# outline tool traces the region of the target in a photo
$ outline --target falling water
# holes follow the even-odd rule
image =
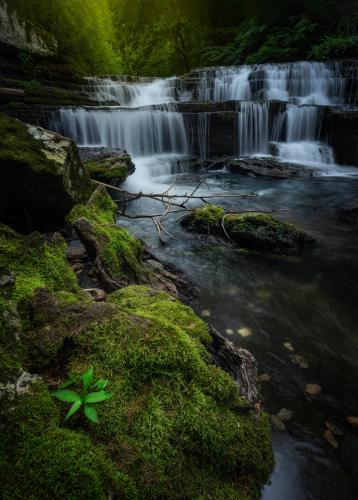
[[[86,90],[99,102],[106,102],[111,101],[124,106],[133,108],[152,105],[157,105],[176,102],[176,78],[160,79],[152,79],[142,77],[133,82],[128,78],[114,80],[109,78],[87,78]]]
[[[61,109],[56,128],[58,132],[73,138],[81,146],[108,146],[118,148],[126,148],[133,156],[146,156],[155,154],[172,153],[187,154],[189,150],[183,117],[180,113],[172,112],[141,110],[124,110],[119,108],[95,109],[78,108],[80,109]]]
[[[162,154],[185,154],[197,152],[201,160],[206,160],[214,149],[212,141],[221,141],[214,123],[211,127],[213,113],[221,110],[217,107],[211,112],[192,111],[184,117],[180,111],[180,103],[187,101],[213,102],[236,101],[237,120],[232,120],[232,134],[236,139],[231,151],[227,151],[227,155],[251,156],[256,155],[271,155],[282,161],[320,166],[334,164],[334,153],[328,142],[323,124],[326,106],[353,108],[358,104],[358,62],[300,62],[279,64],[246,65],[235,67],[225,67],[197,70],[182,78],[173,77],[164,79],[129,77],[86,78],[86,89],[97,102],[114,102],[121,106],[72,109],[61,109],[52,128],[75,139],[78,145],[124,147],[135,157]],[[271,101],[282,101],[279,105]]]
[[[269,122],[269,108],[268,103],[242,102],[240,104],[238,116],[238,153],[240,156],[244,156],[256,154],[268,154]]]

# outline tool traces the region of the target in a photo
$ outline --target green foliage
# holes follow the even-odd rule
[[[76,383],[77,379],[70,378],[62,385],[60,389],[51,394],[62,402],[73,403],[65,418],[66,421],[72,416],[84,405],[84,414],[92,423],[98,423],[97,411],[90,405],[108,400],[113,395],[105,391],[105,389],[108,383],[108,380],[102,379],[94,380],[93,368],[89,368],[80,378],[82,385],[82,389],[80,393],[64,388]]]
[[[339,34],[335,35],[329,36],[324,37],[322,41],[318,44],[314,46],[310,52],[310,57],[314,59],[324,59],[347,58],[353,58],[357,57],[358,51],[358,35],[348,35]]]

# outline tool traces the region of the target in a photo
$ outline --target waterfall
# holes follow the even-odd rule
[[[199,152],[201,160],[205,160],[208,158],[209,142],[209,117],[210,117],[209,113],[200,113],[198,119],[198,132]]]
[[[126,78],[119,80],[115,80],[108,78],[87,78],[87,83],[86,90],[99,102],[113,101],[120,105],[133,108],[152,105],[157,105],[176,102],[176,78],[160,79],[143,78],[143,77],[134,82]]]
[[[135,157],[146,157],[152,155],[174,154],[178,155],[197,154],[201,160],[207,160],[210,154],[237,156],[270,155],[280,161],[311,165],[334,164],[334,152],[328,143],[327,136],[326,106],[351,109],[358,105],[358,62],[300,62],[277,64],[263,64],[213,68],[196,70],[184,77],[161,78],[131,77],[127,76],[86,78],[85,89],[98,103],[117,103],[117,106],[62,109],[50,127],[63,134],[72,138],[81,146],[105,146],[125,148]],[[223,103],[234,100],[237,104],[213,105],[206,103]],[[180,112],[181,103],[190,102],[189,106],[183,104],[184,114]]]
[[[241,156],[256,154],[268,154],[269,123],[269,107],[268,103],[240,102],[238,117],[238,154]]]
[[[283,160],[291,163],[313,166],[334,165],[335,161],[332,148],[327,145],[315,142],[311,142],[301,141],[303,142],[281,143],[277,144],[278,152],[278,157]]]
[[[286,112],[287,120],[287,142],[308,141],[314,141],[319,139],[322,119],[322,112],[319,108],[312,106],[295,106],[289,105]]]
[[[155,154],[172,153],[187,154],[189,150],[183,117],[180,113],[172,112],[141,110],[124,110],[119,108],[95,109],[78,108],[80,109],[64,109],[59,112],[59,124],[56,131],[73,138],[79,146],[108,146],[116,148],[126,148],[133,156],[147,156]]]
[[[343,76],[342,63],[301,62],[280,64],[266,64],[226,68],[217,68],[213,70],[203,70],[198,72],[197,96],[200,101],[247,100],[280,100],[298,104],[319,105],[334,105],[345,104],[345,93],[349,78]],[[357,67],[350,72],[357,72]]]

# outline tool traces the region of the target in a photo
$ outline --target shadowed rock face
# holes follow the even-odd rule
[[[22,233],[29,233],[34,230],[49,231],[58,228],[63,222],[65,217],[74,205],[88,198],[92,188],[88,173],[81,163],[76,146],[72,141],[36,126],[27,125],[0,114],[0,221],[12,226]]]

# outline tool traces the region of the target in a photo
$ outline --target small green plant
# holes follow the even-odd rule
[[[60,386],[59,390],[52,393],[53,396],[66,403],[73,403],[65,418],[66,421],[72,416],[84,405],[84,413],[88,420],[94,423],[98,423],[97,411],[92,405],[108,400],[113,395],[110,393],[105,391],[105,389],[108,384],[108,380],[102,379],[94,380],[93,368],[91,368],[79,376],[74,376],[70,375],[64,384]],[[78,393],[72,390],[66,388],[77,383],[81,383],[82,387],[81,391]]]

